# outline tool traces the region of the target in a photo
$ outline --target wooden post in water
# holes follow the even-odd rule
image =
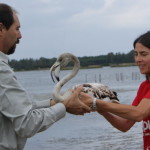
[[[85,83],[87,83],[87,74],[85,74]]]
[[[96,77],[96,73],[95,76],[95,84],[97,82]]]
[[[132,80],[134,80],[134,72],[132,72]]]
[[[140,74],[137,72],[132,72],[132,80],[140,80]]]
[[[124,79],[123,73],[120,73],[120,78],[122,82]]]
[[[101,83],[101,74],[99,74],[99,83]]]

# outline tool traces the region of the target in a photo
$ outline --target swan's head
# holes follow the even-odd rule
[[[56,61],[50,69],[51,75],[53,82],[56,82],[54,80],[54,76],[56,80],[59,81],[59,77],[60,69],[63,67],[67,66],[69,62],[74,62],[75,61],[79,63],[79,59],[78,61],[77,57],[70,53],[64,53],[62,54],[58,57]]]

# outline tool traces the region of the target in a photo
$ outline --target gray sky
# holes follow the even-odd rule
[[[14,7],[20,13],[19,17],[21,25],[21,30],[23,38],[21,39],[20,43],[17,47],[15,54],[10,56],[11,59],[34,58],[38,58],[42,57],[49,58],[56,57],[60,54],[64,52],[70,52],[78,56],[93,56],[106,54],[110,52],[117,53],[115,52],[128,53],[132,48],[133,50],[132,44],[135,38],[141,34],[149,30],[150,26],[150,0],[29,0],[31,1],[23,0],[1,0],[1,2],[6,3]]]

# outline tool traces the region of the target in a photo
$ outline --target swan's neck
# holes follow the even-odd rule
[[[69,91],[66,93],[62,95],[60,95],[60,91],[64,84],[66,83],[74,77],[78,72],[80,67],[80,63],[78,59],[74,58],[73,60],[74,64],[73,70],[67,75],[62,78],[56,85],[54,88],[53,95],[54,101],[56,99],[58,101],[63,101],[64,100],[71,95],[71,92]]]

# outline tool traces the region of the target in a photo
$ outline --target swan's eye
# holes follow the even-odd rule
[[[60,58],[59,61],[62,62],[62,58]]]

